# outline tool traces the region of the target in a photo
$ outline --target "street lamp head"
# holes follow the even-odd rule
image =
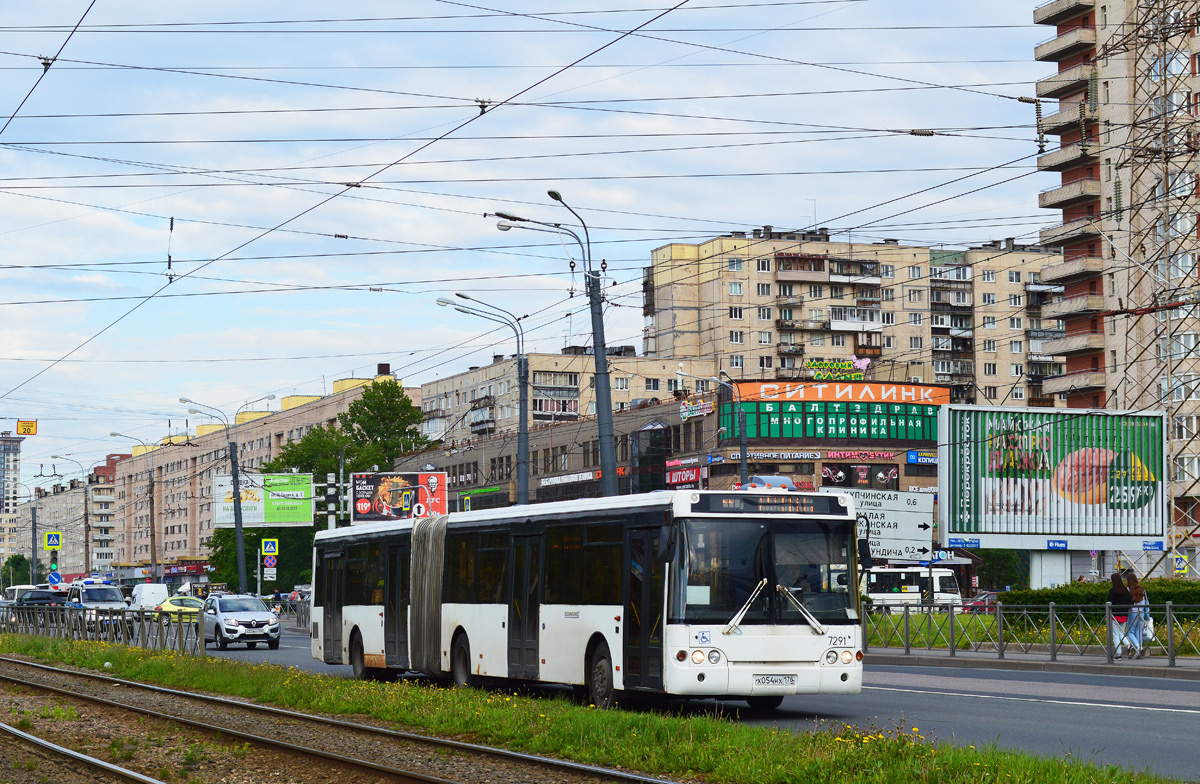
[[[192,414],[198,414],[203,413],[198,410],[193,408],[192,409],[188,409],[187,413]]]
[[[469,309],[461,306],[455,306],[455,310],[462,313],[470,315],[479,315],[474,311]]]
[[[514,227],[514,222],[507,220],[502,220],[497,222],[496,228],[501,231],[508,231]]]
[[[456,292],[455,296],[463,299],[470,300],[474,299],[470,296],[461,292]]]
[[[180,403],[189,404],[196,404],[195,401],[185,397],[180,397],[179,400]]]
[[[504,221],[521,222],[527,220],[514,214],[501,211],[495,211],[493,214]]]
[[[440,306],[453,306],[457,305],[453,301],[446,298],[438,298],[435,303]]]
[[[730,378],[729,374],[723,369],[719,369],[718,374],[718,375],[723,376],[728,379]]]
[[[267,400],[271,400],[275,399],[276,395],[274,393],[270,393],[264,397]]]
[[[552,199],[559,202],[563,202],[563,198],[559,192],[555,190],[548,190],[547,195]]]

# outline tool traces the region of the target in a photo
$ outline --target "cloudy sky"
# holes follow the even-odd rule
[[[373,375],[377,362],[388,362],[408,386],[457,372],[511,346],[511,336],[434,302],[459,290],[525,315],[530,350],[551,351],[590,339],[578,249],[550,234],[496,230],[495,209],[545,221],[574,221],[545,191],[556,188],[588,223],[595,260],[605,259],[608,343],[641,345],[640,274],[653,247],[762,226],[829,226],[839,237],[963,246],[1011,236],[1031,238],[1056,216],[1036,210],[1036,192],[1054,181],[1034,172],[1033,107],[1016,101],[1055,66],[1032,62],[1032,48],[1054,32],[1031,24],[1032,4],[833,0],[786,2],[608,0],[589,4],[501,0],[491,5],[441,1],[194,5],[64,0],[7,6],[0,48],[0,428],[37,418],[40,433],[24,443],[25,482],[65,453],[87,464],[126,445],[107,436],[117,430],[149,441],[201,422],[176,401],[183,395],[230,412],[260,396],[327,393],[336,378]]]

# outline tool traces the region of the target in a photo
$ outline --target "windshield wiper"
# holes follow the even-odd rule
[[[732,634],[737,630],[740,623],[754,601],[766,585],[768,581],[765,576],[757,585],[750,596],[745,603],[735,615],[730,620],[727,626],[722,633],[726,635]]]
[[[825,635],[825,629],[810,612],[791,592],[787,587],[781,584],[777,584],[777,590],[787,598],[795,608],[799,611],[806,621],[818,635]]]

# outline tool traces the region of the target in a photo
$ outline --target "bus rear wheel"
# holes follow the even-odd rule
[[[365,664],[365,657],[361,637],[356,629],[352,636],[350,644],[350,662],[353,671],[353,675],[356,680],[368,680],[369,674]]]
[[[471,672],[471,661],[469,641],[465,633],[455,638],[452,649],[451,664],[453,680],[456,687],[470,687],[474,685],[474,678]]]
[[[587,668],[586,684],[588,697],[591,704],[600,709],[607,709],[612,707],[615,701],[615,692],[613,684],[613,671],[609,649],[605,643],[600,643],[594,651]]]
[[[762,696],[760,697],[749,697],[745,699],[751,710],[755,712],[768,712],[776,709],[782,704],[783,696]]]

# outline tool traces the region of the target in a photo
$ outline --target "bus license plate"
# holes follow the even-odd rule
[[[796,684],[796,675],[753,675],[753,682],[754,686],[778,687],[783,686],[794,687]]]

